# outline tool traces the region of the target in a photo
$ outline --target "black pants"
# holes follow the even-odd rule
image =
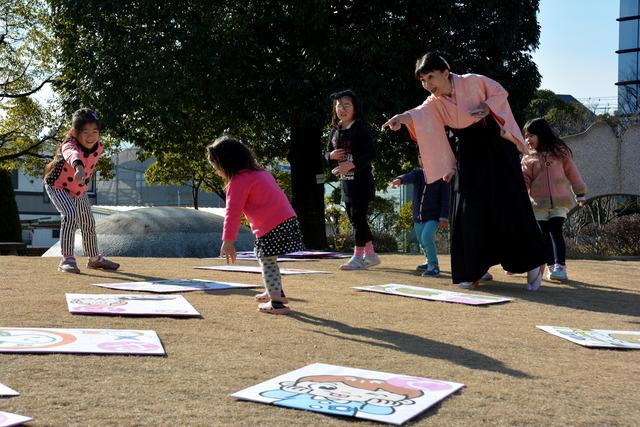
[[[451,245],[452,279],[454,283],[478,280],[492,265],[501,264],[506,271],[522,273],[541,265],[546,258],[543,237],[532,210],[521,169],[518,151],[514,144],[500,137],[500,128],[493,118],[489,117],[465,129],[451,129],[458,138],[456,150],[458,172],[453,187]]]
[[[560,264],[565,265],[566,261],[566,248],[562,230],[565,218],[561,217],[553,217],[545,221],[538,221],[543,234],[547,257],[546,260],[547,265]],[[555,247],[555,255],[554,252],[554,245]]]
[[[367,242],[372,241],[372,234],[367,220],[369,201],[365,199],[364,200],[352,199],[351,201],[345,203],[347,215],[354,230],[356,246],[363,247]]]

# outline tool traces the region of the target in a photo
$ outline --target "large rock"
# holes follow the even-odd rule
[[[191,209],[171,207],[155,207],[138,209],[111,215],[96,222],[99,251],[106,256],[145,257],[214,257],[219,255],[224,219],[219,216]],[[248,229],[242,226],[235,245],[237,250],[252,250],[254,237]],[[76,231],[75,252],[76,256],[83,256],[81,233]],[[61,256],[59,241],[42,256]]]

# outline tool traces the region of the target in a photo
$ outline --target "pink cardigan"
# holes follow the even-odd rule
[[[545,210],[555,208],[571,208],[575,205],[574,192],[578,200],[584,200],[584,195],[587,190],[586,186],[571,156],[567,154],[559,158],[549,153],[533,152],[523,157],[521,163],[525,181],[534,210]]]
[[[276,182],[270,172],[264,171],[243,170],[234,176],[228,184],[226,196],[226,212],[222,239],[235,241],[240,227],[242,213],[246,216],[252,231],[257,238],[261,237],[286,220],[296,215],[287,198]]]
[[[67,191],[69,195],[75,198],[81,197],[86,193],[97,162],[103,152],[103,148],[99,140],[92,149],[86,149],[74,138],[69,138],[64,141],[61,148],[61,156],[56,158],[56,162],[52,170],[44,179],[47,185],[53,188]],[[75,166],[80,164],[84,166],[86,176],[84,182],[78,183],[74,180],[75,170]]]

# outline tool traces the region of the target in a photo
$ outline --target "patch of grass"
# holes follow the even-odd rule
[[[294,313],[290,316],[272,316],[258,313],[252,297],[256,290],[183,293],[204,318],[194,319],[115,317],[68,314],[64,293],[121,293],[88,284],[156,279],[198,278],[261,284],[260,275],[197,270],[193,266],[220,264],[217,260],[141,258],[120,258],[121,272],[106,272],[83,269],[81,276],[56,272],[57,258],[0,257],[0,327],[31,327],[150,329],[157,331],[167,351],[167,357],[132,356],[0,354],[0,382],[22,392],[20,397],[0,399],[0,410],[18,413],[35,418],[34,425],[128,426],[193,425],[344,425],[351,420],[255,403],[237,401],[228,394],[308,364],[318,362],[461,382],[467,386],[416,420],[413,425],[637,425],[640,409],[637,403],[637,383],[640,376],[640,352],[587,349],[535,329],[536,325],[562,325],[589,328],[640,330],[640,291],[637,280],[640,262],[569,260],[570,283],[563,285],[544,283],[540,292],[527,292],[523,276],[505,276],[497,266],[491,270],[496,279],[480,288],[478,292],[512,297],[517,300],[499,306],[476,307],[355,291],[351,286],[392,283],[426,286],[453,290],[447,270],[441,278],[421,278],[413,270],[423,258],[403,255],[383,255],[383,264],[368,271],[338,272],[339,259],[286,265],[297,268],[330,269],[335,275],[284,276],[284,286]],[[442,255],[440,263],[446,271],[450,258]]]

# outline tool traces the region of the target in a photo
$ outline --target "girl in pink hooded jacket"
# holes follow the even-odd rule
[[[89,257],[87,268],[96,269],[115,270],[119,268],[119,264],[103,257],[98,250],[95,222],[87,195],[87,191],[98,160],[103,152],[100,140],[100,119],[94,111],[84,108],[74,112],[72,118],[72,129],[68,132],[63,141],[57,148],[53,160],[45,167],[44,187],[52,203],[61,214],[60,246],[63,258],[58,267],[59,271],[69,273],[80,273],[74,254],[75,231],[79,227],[81,231],[84,255]]]
[[[521,164],[526,186],[528,190],[534,213],[543,233],[547,250],[547,279],[551,280],[568,281],[565,264],[565,244],[562,232],[563,224],[569,210],[577,203],[582,206],[585,200],[586,186],[573,160],[571,150],[551,129],[548,122],[543,118],[537,118],[527,122],[524,128],[524,134],[530,153],[522,158]]]

